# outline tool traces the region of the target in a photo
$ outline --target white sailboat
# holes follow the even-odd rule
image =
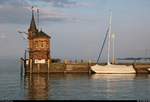
[[[97,64],[93,66],[91,66],[91,70],[96,73],[99,74],[135,74],[136,72],[132,65],[126,66],[128,65],[118,65],[110,64],[110,44],[111,32],[111,28],[112,14],[110,14],[109,26],[108,37],[108,46],[107,61],[107,65],[99,65]]]

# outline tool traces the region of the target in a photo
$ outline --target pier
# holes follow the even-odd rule
[[[22,74],[24,70],[25,75],[27,73],[34,74],[40,73],[38,74],[42,73],[65,73],[63,74],[72,73],[85,73],[90,74],[92,73],[90,67],[96,63],[83,62],[79,62],[75,63],[74,62],[68,63],[59,63],[61,62],[55,63],[51,63],[48,59],[48,61],[45,62],[47,63],[34,63],[31,59],[30,61],[28,60],[24,60],[23,58],[19,59],[21,60],[21,72]],[[138,63],[134,64],[132,64],[136,72],[136,74],[150,74],[150,69],[149,71],[150,65],[150,64]],[[131,63],[118,63],[118,65],[123,65],[121,64],[127,65],[131,65]],[[106,65],[104,64],[103,64],[101,65]]]
[[[27,60],[21,59],[21,63],[22,65],[20,66],[24,66],[24,69],[25,73],[91,73],[91,72],[90,68],[91,64],[87,62],[88,63],[51,63],[48,59],[48,61],[45,62],[47,63],[33,63],[35,62],[30,59],[31,60]],[[27,64],[24,64],[25,63]]]

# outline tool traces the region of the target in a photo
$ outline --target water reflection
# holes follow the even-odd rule
[[[102,90],[103,93],[100,94],[105,94],[105,99],[113,99],[113,100],[115,99],[116,101],[116,97],[121,98],[119,99],[123,99],[123,97],[126,97],[127,95],[129,99],[131,93],[134,89],[133,88],[133,84],[132,79],[133,81],[136,76],[135,74],[93,74],[92,76],[91,74],[91,79],[99,82],[99,81],[103,83],[99,85],[104,88]],[[130,95],[129,97],[128,94],[129,95]],[[122,94],[123,93],[125,94]]]
[[[125,98],[125,100],[128,99],[126,100],[132,99],[130,100],[135,99],[133,100],[139,99],[137,100],[142,99],[146,99],[147,97],[147,93],[148,95],[150,91],[149,87],[150,81],[149,82],[150,75],[146,74],[93,74],[92,76],[91,74],[91,79],[96,81],[98,82],[102,82],[104,83],[99,85],[102,86],[104,90],[104,91],[103,95],[104,94],[106,95],[106,99],[112,99],[112,100],[117,98],[118,99],[124,100]]]
[[[98,80],[133,80],[136,76],[136,74],[93,74],[92,76],[91,74],[91,79]]]
[[[27,99],[40,100],[38,99],[43,100],[47,100],[48,98],[48,75],[46,74],[32,74],[32,75],[30,74],[28,75],[26,75],[25,78],[25,88],[27,92],[27,95],[26,97]]]
[[[146,99],[150,93],[150,87],[149,89],[150,83],[150,76],[148,75],[125,74],[91,74],[93,75],[85,74],[34,74],[30,75],[30,74],[25,76],[24,80],[24,84],[20,84],[24,86],[24,90],[25,96],[24,94],[24,99],[39,100],[102,100],[113,100],[118,99],[122,100],[127,99],[138,99],[139,97],[136,96],[140,96],[140,100],[141,99]],[[145,94],[144,95],[144,96],[141,95]]]
[[[148,74],[136,74],[135,80],[136,79],[149,79],[150,77],[150,75]]]
[[[69,94],[67,93],[68,89],[71,89],[72,90],[69,85],[73,84],[76,86],[77,86],[75,82],[75,80],[85,80],[83,79],[87,80],[89,76],[88,74],[62,74],[58,73],[60,74],[29,74],[25,75],[24,80],[25,99],[36,100],[41,100],[56,99],[56,101],[58,96],[60,99],[64,99],[63,97],[61,98],[61,96],[66,95],[63,93]],[[21,85],[23,85],[22,83]],[[71,81],[71,84],[70,83]]]

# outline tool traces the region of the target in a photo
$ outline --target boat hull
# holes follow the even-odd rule
[[[104,65],[106,66],[98,65],[91,66],[91,70],[95,73],[100,74],[135,74],[136,72],[132,65],[128,66],[124,65],[113,65],[109,64],[111,65]]]

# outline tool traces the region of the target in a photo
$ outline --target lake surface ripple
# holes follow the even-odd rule
[[[53,100],[148,100],[150,96],[150,75],[146,75],[124,74],[90,74],[92,75],[86,74],[37,74],[20,76],[20,64],[18,60],[7,60],[7,64],[5,60],[0,60],[0,100]]]

